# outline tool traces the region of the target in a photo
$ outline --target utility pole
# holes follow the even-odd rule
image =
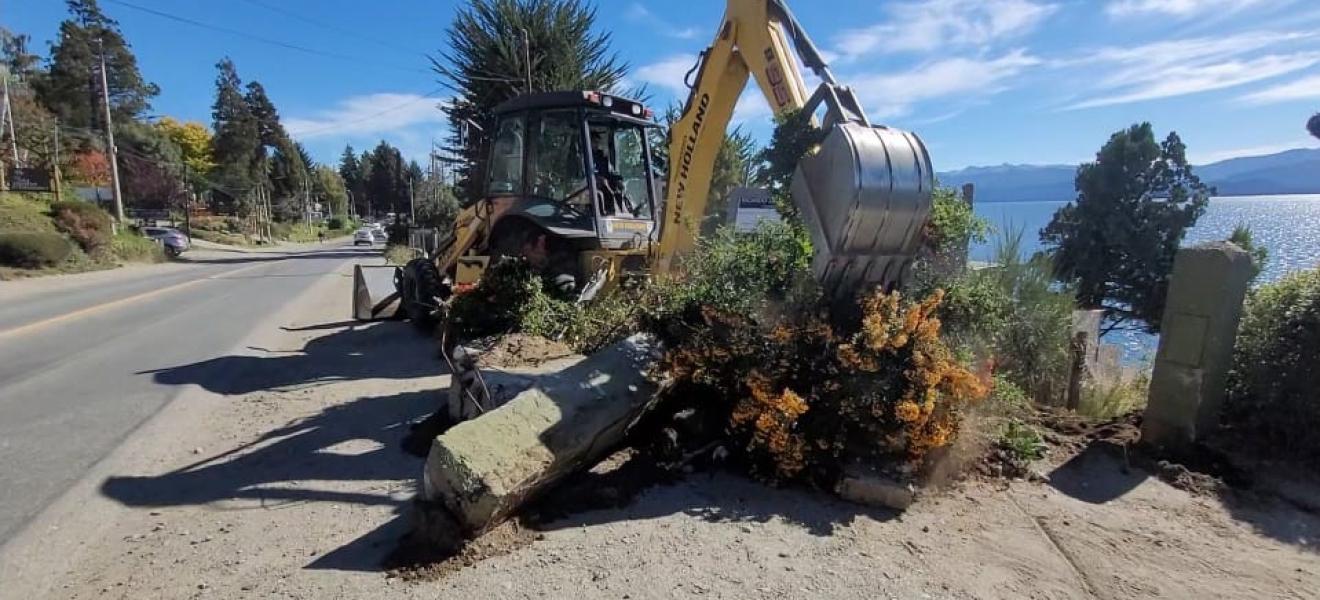
[[[410,214],[410,223],[415,225],[416,221],[415,200],[413,181],[411,175],[408,179],[409,202]]]
[[[0,72],[0,77],[3,81],[3,89],[1,90],[3,94],[3,108],[0,114],[0,139],[3,139],[6,130],[9,135],[11,153],[14,167],[19,165],[19,155],[16,140],[17,134],[11,105],[9,83],[9,74],[7,68],[2,72]]]
[[[530,37],[527,30],[524,28],[522,29],[523,37],[524,60],[525,66],[526,87],[527,93],[532,93],[532,67],[530,57]]]
[[[190,168],[186,162],[184,164],[183,190],[184,206],[184,222],[185,234],[191,244],[191,237],[190,216],[193,199],[193,192],[189,184]]]
[[[99,56],[101,89],[104,109],[106,135],[108,147],[108,155],[111,172],[112,196],[115,206],[115,212],[116,220],[122,224],[125,218],[117,160],[117,150],[114,139],[111,109],[108,86],[108,81],[103,39],[97,38]]]
[[[62,183],[60,169],[60,157],[59,152],[60,148],[59,129],[59,122],[57,116],[54,120],[53,141],[53,157],[51,166],[54,183],[54,189],[57,201],[62,200]]]

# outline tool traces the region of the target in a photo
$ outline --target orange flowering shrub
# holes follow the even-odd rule
[[[773,482],[800,479],[821,481],[833,478],[844,465],[853,460],[879,461],[910,475],[930,450],[950,444],[958,433],[964,407],[988,395],[988,386],[979,374],[958,363],[940,335],[940,320],[934,316],[944,294],[938,290],[919,302],[905,301],[899,293],[871,292],[860,299],[860,322],[845,327],[828,322],[813,304],[783,311],[773,322],[759,323],[747,317],[707,306],[693,306],[658,331],[669,349],[657,367],[689,390],[695,387],[727,414],[728,431],[755,476]]]

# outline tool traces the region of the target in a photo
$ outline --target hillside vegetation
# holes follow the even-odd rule
[[[38,275],[82,272],[116,267],[128,262],[159,262],[166,259],[157,243],[132,231],[111,232],[109,215],[96,206],[76,200],[57,202],[50,195],[0,192],[0,280]]]

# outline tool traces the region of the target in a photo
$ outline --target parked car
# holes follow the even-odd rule
[[[375,236],[373,231],[368,228],[362,228],[355,231],[353,238],[353,242],[355,246],[362,245],[364,244],[370,246],[375,243]]]
[[[143,235],[159,242],[168,256],[176,258],[191,247],[190,239],[183,232],[171,227],[151,226],[140,229]]]
[[[386,233],[383,229],[379,228],[372,228],[370,231],[373,238],[376,242],[384,243],[388,241],[388,237]]]

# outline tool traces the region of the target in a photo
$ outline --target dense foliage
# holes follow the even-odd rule
[[[1054,260],[1058,279],[1073,284],[1080,307],[1104,310],[1111,327],[1142,327],[1153,334],[1159,332],[1174,256],[1188,230],[1204,212],[1213,190],[1202,183],[1186,160],[1186,148],[1175,132],[1157,144],[1151,123],[1140,123],[1113,134],[1096,155],[1096,160],[1079,166],[1076,177],[1077,198],[1057,211],[1048,225],[1040,233],[1042,242]]]
[[[1269,451],[1313,461],[1320,459],[1320,439],[1314,434],[1320,427],[1320,408],[1316,390],[1320,388],[1320,372],[1315,367],[1320,361],[1320,267],[1288,274],[1273,282],[1262,285],[1250,292],[1240,326],[1230,375],[1227,422],[1256,434],[1256,439],[1268,441],[1260,445]]]

